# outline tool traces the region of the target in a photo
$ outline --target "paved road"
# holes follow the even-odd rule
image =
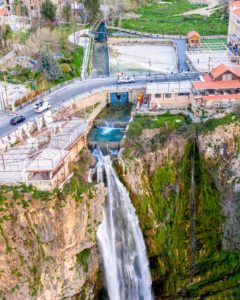
[[[52,104],[52,108],[55,109],[66,103],[75,97],[95,89],[116,85],[116,89],[117,87],[116,82],[116,78],[104,78],[100,79],[91,79],[84,81],[78,81],[63,87],[56,91],[50,94],[43,98],[43,99],[48,101]],[[5,136],[13,131],[18,127],[23,125],[25,123],[22,123],[17,126],[13,126],[9,124],[10,120],[13,116],[9,116],[5,115],[6,116],[1,116],[0,121],[0,137]],[[18,110],[18,114],[22,114],[27,118],[26,122],[35,119],[40,116],[34,112],[35,102],[21,109]],[[144,81],[142,80],[136,82],[136,84]]]
[[[186,55],[187,47],[186,40],[184,39],[175,39],[174,42],[177,47],[178,62],[179,72],[188,71],[189,68],[187,64],[186,63]]]
[[[57,109],[61,107],[76,97],[93,90],[98,89],[105,87],[115,86],[117,91],[118,86],[116,82],[116,78],[110,77],[105,78],[90,79],[83,81],[79,80],[75,82],[60,88],[44,97],[43,99],[51,103],[53,109]],[[146,82],[157,82],[178,81],[189,80],[194,81],[199,79],[197,73],[186,73],[188,74],[181,73],[183,74],[154,75],[150,77],[144,76],[137,78],[136,79],[134,84],[129,84],[123,86],[127,87],[143,87]],[[10,120],[13,116],[6,116],[0,116],[0,138],[9,134],[13,131],[18,127],[23,125],[25,123],[22,123],[17,126],[13,126],[9,124]],[[26,122],[36,119],[39,115],[34,112],[35,102],[23,108],[18,110],[18,114],[22,114],[27,118]]]

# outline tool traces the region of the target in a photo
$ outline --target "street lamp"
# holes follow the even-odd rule
[[[7,85],[6,76],[4,76],[4,84],[5,90],[6,104],[6,109],[8,113],[9,111],[9,105],[8,100]]]
[[[151,75],[151,68],[150,70],[151,66],[151,60],[149,58],[149,78]]]

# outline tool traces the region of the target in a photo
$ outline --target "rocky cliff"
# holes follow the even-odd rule
[[[146,117],[137,117],[130,126],[127,134],[126,145],[117,164],[118,171],[129,190],[138,214],[148,250],[154,290],[157,299],[176,299],[183,297],[194,299],[236,299],[240,298],[239,285],[240,262],[239,231],[240,226],[239,215],[240,196],[239,191],[239,167],[240,155],[239,148],[240,126],[239,119],[235,116],[229,116],[221,120],[210,121],[204,125],[194,125],[178,116],[163,115],[151,120]]]
[[[75,180],[78,174],[75,174],[67,189],[61,192],[57,191],[50,193],[39,192],[29,187],[22,186],[16,187],[2,187],[0,197],[0,299],[27,299],[93,299],[101,288],[102,282],[99,266],[99,258],[96,243],[96,231],[103,218],[103,211],[106,192],[106,188],[101,184],[90,187],[83,197],[78,189],[81,184]],[[73,184],[77,183],[77,189]]]

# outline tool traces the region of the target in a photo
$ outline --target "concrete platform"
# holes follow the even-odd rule
[[[231,61],[231,57],[230,53],[226,50],[199,50],[195,51],[187,51],[186,54],[186,59],[188,64],[193,71],[201,72],[204,73],[209,72],[209,64],[211,67],[211,69],[216,67],[222,63],[229,65],[236,66],[236,63],[232,62]]]
[[[119,44],[113,44],[109,41],[110,65],[110,74],[114,75],[119,72],[126,72],[130,74],[134,74],[149,73],[149,68],[151,73],[169,73],[178,71],[177,60],[177,56],[175,48],[170,41],[167,45],[166,41],[161,43],[160,41],[144,41],[141,39],[139,40],[119,42]]]

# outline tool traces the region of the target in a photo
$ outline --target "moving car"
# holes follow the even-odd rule
[[[119,77],[118,79],[118,83],[122,84],[125,83],[134,83],[135,81],[134,77],[130,77],[129,76],[125,77]]]
[[[51,104],[47,101],[44,101],[43,100],[39,101],[37,104],[36,102],[35,108],[36,109],[34,109],[36,113],[40,113],[47,110],[51,108]]]
[[[118,76],[117,83],[121,84],[126,83],[134,83],[135,81],[135,80],[134,76],[129,76],[122,72],[120,73],[118,73],[117,76]]]
[[[10,120],[10,124],[12,125],[16,125],[20,123],[25,121],[26,119],[27,118],[22,115],[18,115],[16,116]]]

